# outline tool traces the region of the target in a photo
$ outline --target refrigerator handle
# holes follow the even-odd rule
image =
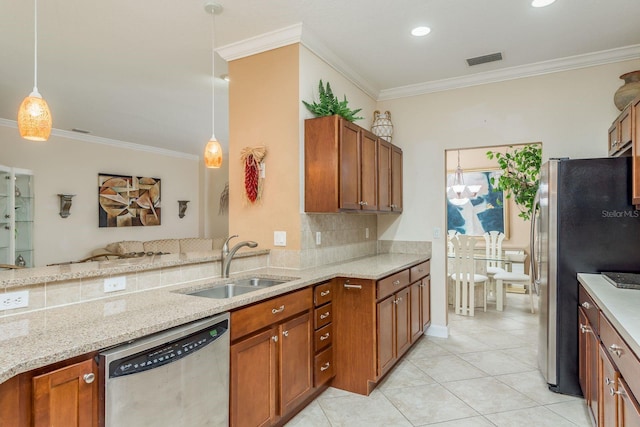
[[[540,190],[538,189],[534,198],[532,214],[531,218],[530,241],[530,271],[533,279],[534,289],[536,289],[536,294],[540,281],[540,276],[538,267],[538,262],[536,248],[536,240],[538,236],[537,229],[537,213],[540,207]]]

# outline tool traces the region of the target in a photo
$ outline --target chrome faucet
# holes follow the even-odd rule
[[[254,248],[259,245],[254,241],[242,241],[238,243],[229,250],[229,241],[234,238],[239,236],[237,235],[233,235],[228,237],[223,245],[221,252],[221,274],[223,278],[228,278],[229,274],[230,264],[235,254],[241,247],[245,247]]]

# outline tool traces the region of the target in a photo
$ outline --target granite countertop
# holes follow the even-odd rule
[[[640,290],[634,289],[621,289],[614,286],[599,274],[588,274],[578,273],[578,281],[583,285],[607,318],[636,355],[640,358]]]
[[[342,263],[303,270],[268,268],[240,273],[233,277],[247,277],[260,275],[293,280],[279,285],[226,299],[213,299],[187,295],[183,293],[208,287],[212,284],[225,282],[222,278],[201,280],[185,285],[178,285],[115,296],[103,299],[0,318],[0,384],[20,373],[83,354],[104,349],[180,325],[207,317],[294,290],[337,277],[349,277],[376,280],[431,258],[427,255],[389,253]]]

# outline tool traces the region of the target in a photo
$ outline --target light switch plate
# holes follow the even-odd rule
[[[274,246],[286,246],[286,231],[274,231]]]
[[[317,245],[321,245],[321,232],[317,230],[315,238],[316,244]]]
[[[367,228],[369,227],[365,228],[365,239],[369,239],[369,228]]]
[[[126,289],[126,276],[120,276],[116,277],[112,277],[104,279],[104,291],[105,293],[118,291]]]

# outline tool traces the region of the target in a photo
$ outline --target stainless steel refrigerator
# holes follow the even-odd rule
[[[539,209],[532,222],[532,272],[539,291],[539,315],[540,325],[538,355],[539,366],[551,390],[562,394],[581,395],[578,379],[578,284],[576,276],[577,272],[598,273],[605,271],[618,272],[640,272],[640,212],[631,205],[631,157],[617,158],[577,159],[554,159],[544,163],[541,169],[541,180],[538,193]]]

